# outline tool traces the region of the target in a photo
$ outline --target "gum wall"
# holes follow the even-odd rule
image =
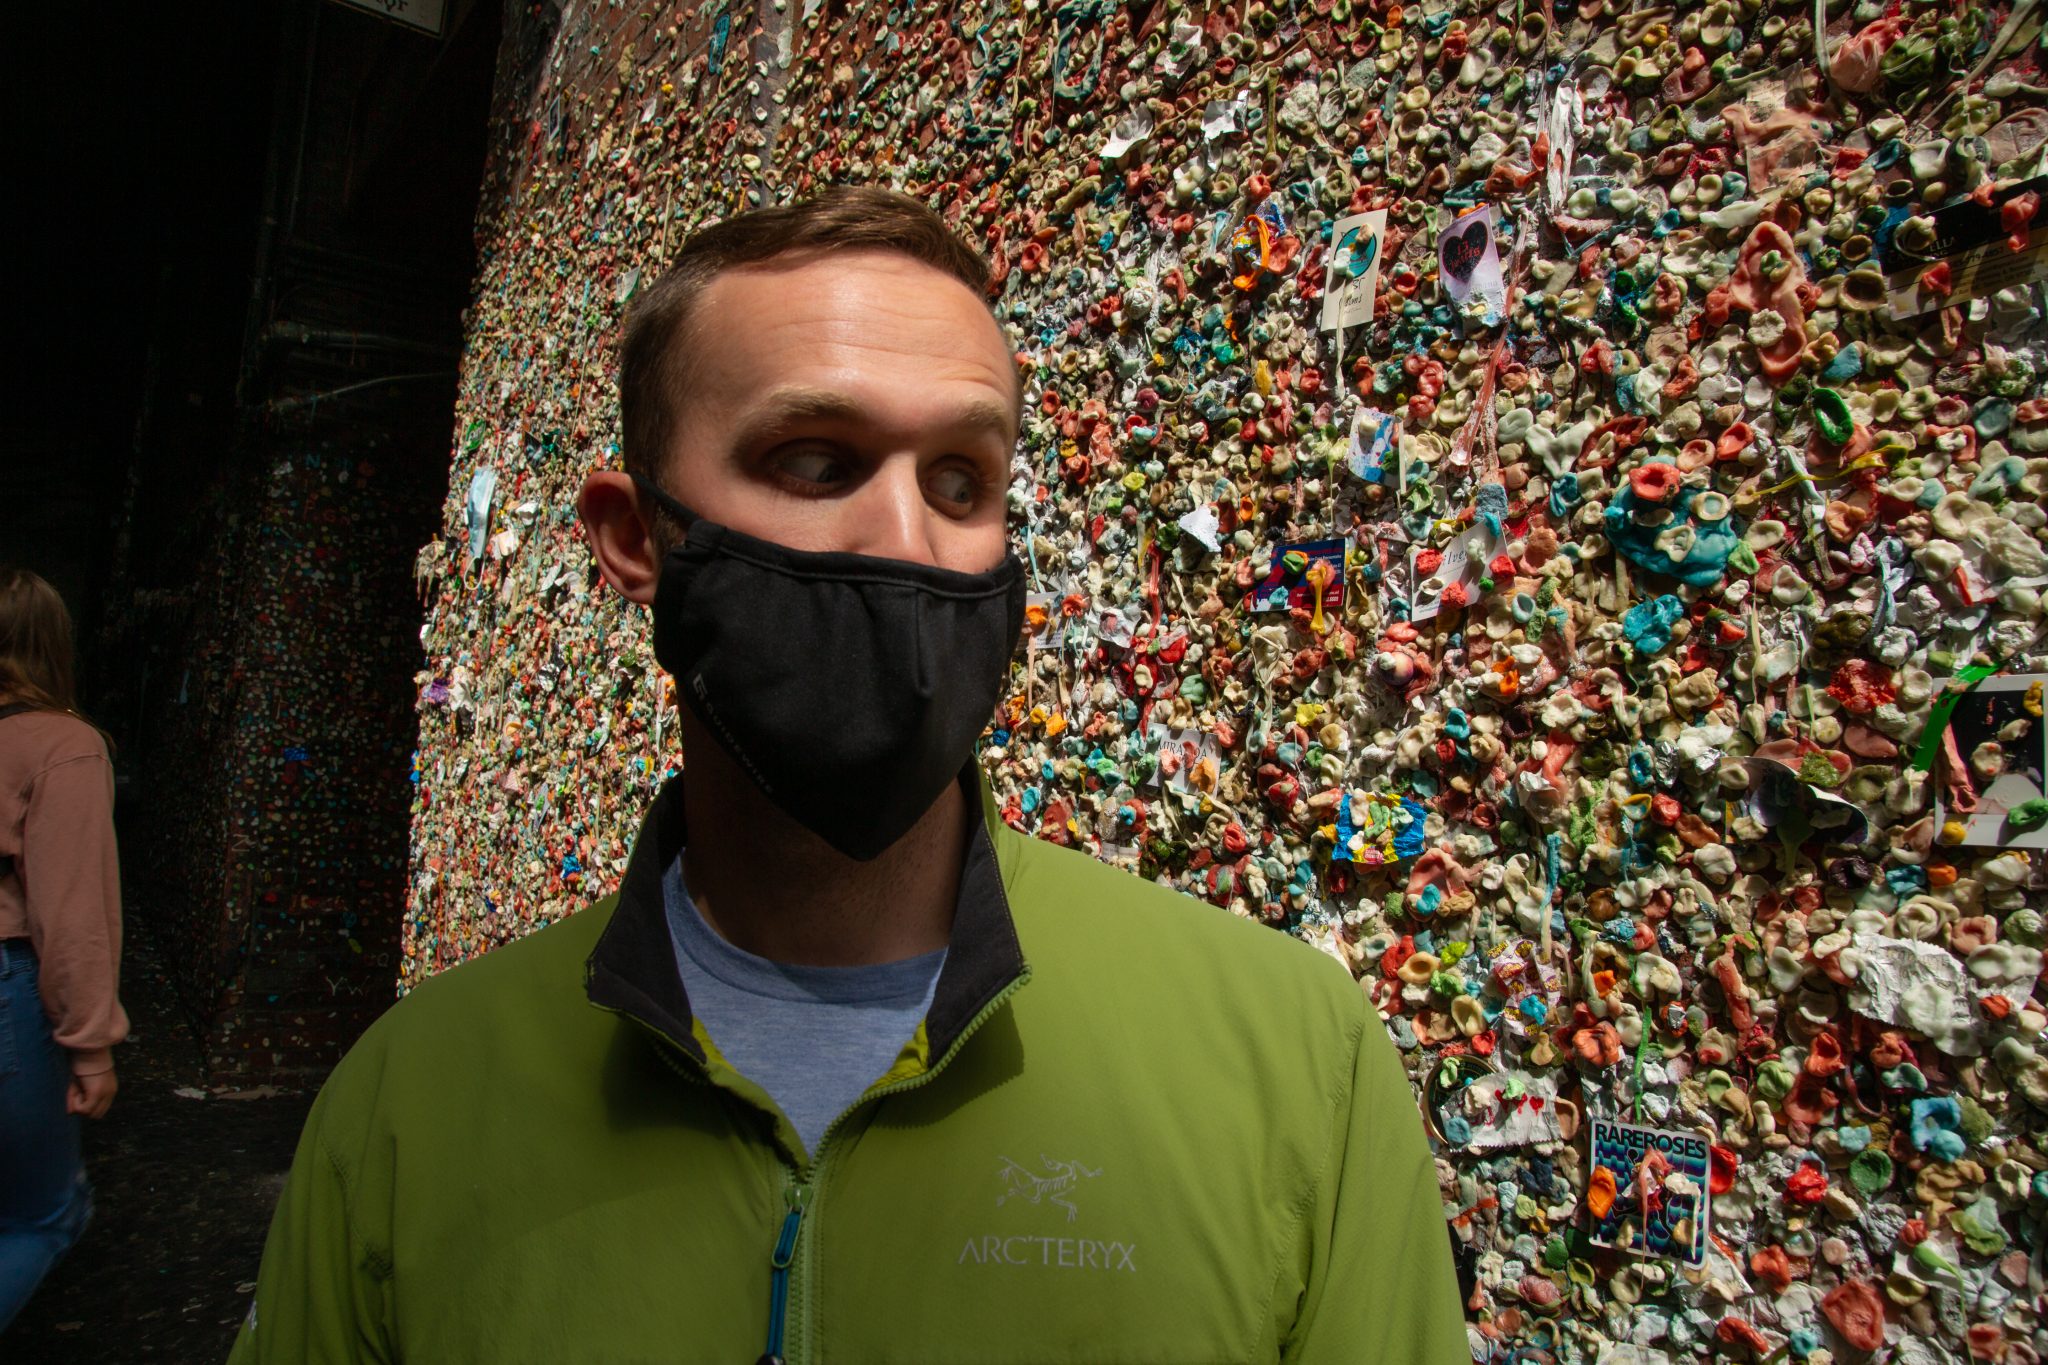
[[[574,0],[513,8],[503,49],[442,532],[418,556],[426,619],[402,989],[609,891],[647,800],[681,757],[644,617],[596,578],[571,503],[586,468],[616,463],[615,348],[623,305],[695,225],[838,180],[890,184],[925,199],[989,256],[1030,401],[1009,500],[1032,570],[1031,634],[982,753],[1009,822],[1310,940],[1350,966],[1402,1047],[1432,1136],[1479,1360],[2038,1360],[2048,1188],[2042,738],[2048,479],[2044,51],[2039,0],[1992,4],[1391,0],[919,5],[806,0],[686,9]]]

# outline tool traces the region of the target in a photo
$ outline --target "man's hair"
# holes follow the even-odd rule
[[[630,304],[625,315],[619,378],[623,468],[659,483],[680,407],[693,376],[692,357],[697,347],[693,312],[708,283],[725,270],[795,252],[891,251],[933,266],[985,297],[992,272],[985,257],[951,230],[937,212],[914,197],[878,186],[833,186],[804,201],[745,212],[698,231],[682,244],[668,269]],[[655,509],[657,540],[679,540],[681,530],[665,510]]]

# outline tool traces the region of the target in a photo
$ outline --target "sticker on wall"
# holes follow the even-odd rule
[[[1095,632],[1098,638],[1119,648],[1128,648],[1132,638],[1133,628],[1127,614],[1116,608],[1104,606],[1096,615]]]
[[[1493,207],[1483,205],[1459,217],[1441,231],[1438,240],[1439,271],[1444,291],[1454,303],[1462,308],[1471,298],[1478,298],[1489,318],[1497,317],[1505,308],[1505,287],[1497,248]]]
[[[497,479],[497,469],[487,464],[479,467],[472,476],[465,501],[465,512],[468,552],[471,560],[475,560],[483,554],[489,531],[492,500]]]
[[[1705,1264],[1710,1228],[1710,1145],[1706,1136],[1645,1127],[1595,1116],[1592,1121],[1592,1162],[1585,1202],[1592,1221],[1588,1232],[1591,1243],[1653,1257],[1671,1257],[1697,1269]]]
[[[1969,197],[1938,209],[1928,217],[1927,242],[1910,232],[1906,244],[1895,243],[1893,262],[1902,262],[1887,278],[1889,315],[1895,320],[1906,320],[1934,310],[2015,289],[2022,296],[2048,273],[2048,215],[2041,212],[2042,199],[2048,198],[2048,176],[2036,176],[2022,182],[1992,189],[1983,204]],[[1924,244],[1922,253],[1909,249]]]
[[[1447,608],[1465,607],[1474,600],[1476,586],[1499,548],[1499,539],[1491,527],[1482,522],[1455,536],[1443,550],[1414,545],[1408,553],[1413,590],[1409,615],[1412,622],[1430,621]]]
[[[1959,700],[1950,714],[1939,763],[1943,771],[1941,817],[1945,831],[1952,824],[1959,835],[1954,841],[1966,846],[2035,849],[2048,848],[2048,725],[2044,725],[2044,693],[2048,693],[2048,674],[1987,677]]]
[[[1480,1077],[1461,1092],[1462,1114],[1454,1115],[1467,1125],[1463,1135],[1464,1145],[1474,1150],[1493,1150],[1562,1140],[1570,1136],[1576,1122],[1575,1106],[1558,1098],[1559,1078],[1553,1074],[1531,1075],[1516,1071]]]
[[[1277,612],[1298,609],[1315,611],[1319,601],[1323,612],[1334,614],[1341,610],[1343,598],[1343,572],[1345,541],[1340,537],[1280,545],[1274,553],[1269,571],[1254,587],[1250,596],[1254,612]]]
[[[1354,415],[1351,427],[1347,465],[1353,475],[1366,482],[1378,484],[1388,482],[1387,458],[1399,436],[1400,426],[1398,419],[1389,414],[1365,407]]]
[[[1387,211],[1382,209],[1342,217],[1333,224],[1331,236],[1332,245],[1326,264],[1321,328],[1327,330],[1367,323],[1373,320],[1382,264]]]
[[[1218,774],[1221,752],[1214,733],[1191,728],[1179,729],[1156,722],[1148,728],[1148,740],[1154,745],[1158,758],[1158,766],[1149,785],[1159,785],[1162,781],[1174,791],[1185,794],[1213,791]]]

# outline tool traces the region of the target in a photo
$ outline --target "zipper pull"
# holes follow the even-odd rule
[[[755,1365],[785,1365],[782,1353],[786,1316],[790,1270],[799,1233],[803,1211],[808,1202],[810,1191],[808,1184],[794,1183],[786,1189],[785,1196],[788,1207],[771,1259],[770,1314],[766,1349]]]

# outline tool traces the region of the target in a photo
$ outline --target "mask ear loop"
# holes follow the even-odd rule
[[[686,531],[702,518],[662,489],[645,475],[636,471],[629,474],[639,489],[678,520]]]

